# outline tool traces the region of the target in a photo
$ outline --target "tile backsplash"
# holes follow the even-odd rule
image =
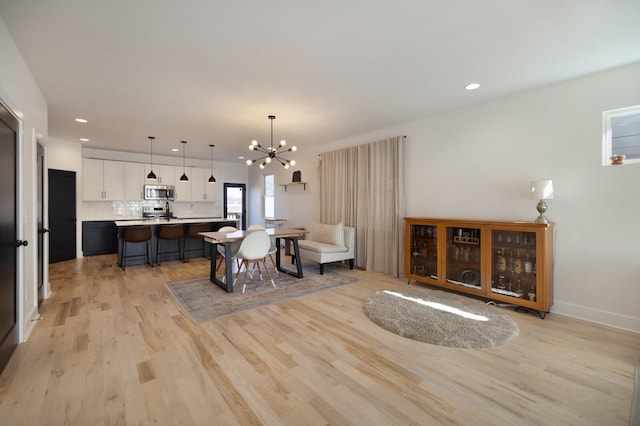
[[[164,202],[142,201],[84,201],[82,204],[82,220],[117,220],[137,218],[142,218],[143,207],[164,207]],[[169,202],[174,216],[186,218],[194,217],[222,217],[222,208],[221,203],[213,202]]]

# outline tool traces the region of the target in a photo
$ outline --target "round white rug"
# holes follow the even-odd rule
[[[519,328],[513,320],[501,312],[499,307],[487,304],[472,298],[440,290],[436,290],[420,287],[409,287],[405,289],[392,291],[388,290],[377,292],[364,303],[364,311],[369,318],[384,329],[401,336],[426,343],[457,348],[486,348],[504,344],[519,335]]]

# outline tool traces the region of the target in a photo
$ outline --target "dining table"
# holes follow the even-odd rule
[[[233,292],[233,268],[231,247],[233,243],[243,239],[252,232],[261,232],[257,231],[239,230],[231,232],[202,232],[198,234],[203,237],[205,242],[212,244],[210,274],[210,280],[227,292]],[[303,229],[281,228],[267,228],[263,230],[271,237],[274,237],[276,242],[276,269],[280,272],[286,273],[298,278],[303,278],[303,272],[298,243],[298,239],[310,232]],[[281,246],[281,239],[290,241],[294,250],[295,270],[287,269],[282,267],[280,254]],[[218,278],[216,272],[217,259],[219,255],[217,248],[218,244],[224,246],[225,273],[224,280]]]

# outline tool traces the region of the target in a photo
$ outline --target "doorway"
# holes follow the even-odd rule
[[[223,215],[226,218],[230,218],[239,219],[240,229],[246,229],[246,184],[234,183],[224,183],[223,202],[224,202]]]
[[[49,264],[76,258],[76,172],[50,169],[48,170],[49,189],[49,210]]]
[[[2,154],[0,158],[0,208],[0,215],[2,219],[0,223],[0,372],[6,366],[18,343],[17,294],[18,273],[17,268],[17,252],[26,242],[18,240],[17,211],[18,202],[17,181],[17,155],[19,122],[0,102],[0,150]]]
[[[46,276],[45,272],[46,268],[45,250],[46,244],[45,234],[50,231],[45,226],[45,209],[46,205],[45,198],[46,178],[45,149],[38,141],[37,146],[37,227],[38,231],[37,252],[37,256],[38,274],[37,278],[38,292],[38,306],[43,301],[46,295],[46,288],[45,284]]]

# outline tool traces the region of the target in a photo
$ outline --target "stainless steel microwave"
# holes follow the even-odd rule
[[[175,196],[175,187],[171,185],[144,185],[144,200],[155,200],[170,201],[174,200]]]

